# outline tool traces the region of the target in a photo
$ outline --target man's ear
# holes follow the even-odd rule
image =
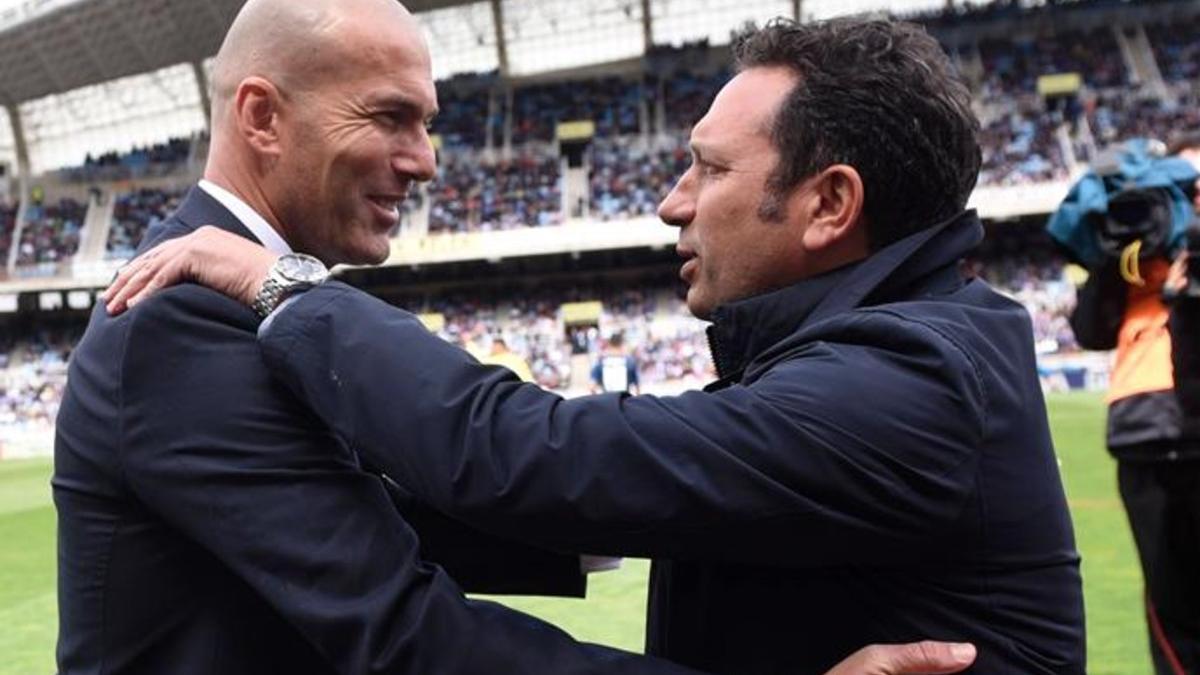
[[[253,76],[247,78],[240,83],[235,93],[234,112],[239,133],[253,150],[264,157],[275,158],[280,154],[281,150],[279,126],[282,100],[281,93],[273,83],[261,77]]]
[[[854,251],[861,249],[863,256],[867,251],[867,236],[863,213],[865,194],[863,182],[857,170],[848,165],[838,164],[829,167],[807,180],[809,195],[802,206],[807,209],[808,224],[803,236],[803,242],[806,249],[816,251],[833,248]]]

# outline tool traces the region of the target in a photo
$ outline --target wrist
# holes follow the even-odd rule
[[[258,285],[258,289],[250,306],[261,318],[265,318],[285,299],[294,293],[302,291],[324,282],[328,277],[328,271],[320,261],[306,254],[290,253],[278,257],[269,267],[265,276]]]

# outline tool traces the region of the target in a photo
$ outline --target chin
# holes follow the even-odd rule
[[[689,311],[697,318],[706,321],[710,321],[713,307],[705,303],[700,299],[692,297],[690,290],[686,302]]]
[[[343,258],[346,264],[369,266],[376,266],[382,264],[389,258],[391,251],[390,245],[385,241],[380,245],[373,244],[369,246],[349,250]]]

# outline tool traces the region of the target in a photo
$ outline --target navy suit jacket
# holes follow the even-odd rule
[[[685,672],[669,663],[574,641],[554,627],[492,603],[468,601],[445,570],[422,560],[415,532],[396,509],[396,495],[288,391],[268,376],[255,341],[258,318],[243,306],[195,285],[180,285],[113,319],[99,305],[73,358],[57,426],[53,493],[58,512],[60,633],[57,657],[62,674],[141,673],[151,674],[458,673]],[[467,577],[479,572],[483,590],[533,590],[530,584],[511,584],[513,567],[497,573],[500,559],[540,576],[569,563],[573,571],[550,578],[557,590],[579,590],[577,557],[546,554],[493,539],[474,549],[488,554],[461,567]],[[208,194],[194,188],[179,210],[144,246],[210,224],[250,237],[244,227]],[[445,518],[431,524],[437,549],[462,557],[462,539],[446,535],[455,524]]]

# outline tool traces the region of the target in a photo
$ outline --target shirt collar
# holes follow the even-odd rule
[[[231,213],[258,239],[260,243],[273,253],[280,255],[292,253],[292,249],[273,227],[255,210],[234,194],[210,181],[201,179],[198,186],[219,202]]]

